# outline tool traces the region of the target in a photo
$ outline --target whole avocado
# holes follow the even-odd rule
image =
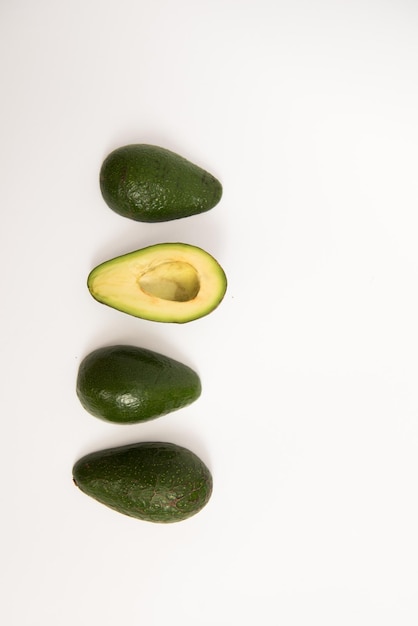
[[[96,349],[88,354],[82,361],[79,367],[76,384],[76,392],[83,407],[91,414],[106,421],[122,424],[133,424],[153,419],[186,406],[195,401],[201,395],[201,382],[197,373],[186,365],[165,355],[140,347],[129,345],[111,345]]]
[[[158,146],[146,144],[130,144],[115,149],[105,158],[100,171],[100,185],[102,196],[109,207],[118,214],[136,221],[147,222],[160,222],[173,220],[198,214],[213,208],[220,201],[222,194],[222,185],[213,175],[174,152]]]
[[[170,523],[184,520],[198,513],[208,502],[212,493],[213,483],[210,471],[200,458],[188,449],[169,442],[141,442],[90,453],[78,460],[73,467],[73,481],[82,492],[118,512],[134,518],[157,523]]]

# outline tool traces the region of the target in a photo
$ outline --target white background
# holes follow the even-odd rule
[[[74,0],[2,1],[0,7],[1,336],[1,586],[0,621],[8,626],[143,625],[222,626],[264,624],[270,626],[415,626],[418,622],[418,218],[418,5],[411,0],[193,0]],[[96,449],[141,440],[169,440],[192,448],[210,466],[214,479],[214,495],[202,513],[180,524],[156,525],[121,516],[82,494],[72,483],[72,466],[79,456]],[[86,288],[87,274],[98,262],[164,240],[199,244],[216,257],[229,277],[228,293],[219,308],[204,319],[178,326],[135,319],[93,301]],[[121,341],[164,352],[196,368],[204,390],[198,402],[171,415],[132,428],[106,424],[84,412],[75,394],[75,380],[80,360],[93,348]],[[158,225],[136,223],[112,213],[101,198],[97,175],[108,151],[131,142],[155,143],[178,152],[218,176],[225,191],[218,206],[206,214]]]

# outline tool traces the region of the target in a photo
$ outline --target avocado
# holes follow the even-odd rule
[[[105,158],[100,171],[100,187],[103,198],[109,207],[118,214],[136,221],[147,222],[162,222],[190,216],[207,211],[215,206],[220,201],[222,194],[222,186],[214,176],[174,152],[158,146],[145,144],[131,144],[117,148]]]
[[[140,442],[90,453],[78,460],[73,467],[73,481],[84,493],[116,511],[125,515],[147,521],[158,523],[170,523],[184,520],[198,513],[207,503],[211,497],[213,484],[211,473],[201,459],[194,453],[188,449],[169,442]]]
[[[182,243],[161,243],[137,250],[109,260],[95,267],[88,276],[87,283],[91,295],[99,302],[136,317],[159,322],[185,323],[207,315],[217,307],[224,297],[227,286],[227,280],[223,269],[209,253],[198,247]]]
[[[189,367],[169,357],[147,349],[129,345],[114,345],[99,348],[93,351],[84,358],[79,367],[76,385],[76,393],[83,407],[91,414],[106,421],[122,424],[131,424],[151,420],[186,406],[195,401],[201,395],[201,383],[198,374]]]

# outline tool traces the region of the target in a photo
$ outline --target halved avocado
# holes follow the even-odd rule
[[[107,261],[99,265],[90,272],[87,282],[90,293],[97,301],[130,315],[144,319],[161,322],[185,323],[206,316],[219,305],[225,295],[227,284],[225,272],[214,257],[199,247],[182,243],[161,243],[134,251]]]

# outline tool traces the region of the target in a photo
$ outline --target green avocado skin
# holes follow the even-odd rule
[[[158,523],[170,523],[184,520],[198,513],[208,502],[212,493],[213,483],[210,471],[200,458],[188,449],[169,442],[142,442],[90,453],[78,460],[73,467],[73,481],[84,493],[119,513],[146,521]]]
[[[147,222],[163,222],[199,214],[212,208],[220,201],[222,194],[222,187],[219,181],[211,174],[179,155],[162,147],[146,144],[131,144],[114,149],[105,159],[100,170],[100,185],[102,196],[109,207],[118,214],[136,221]]]
[[[84,358],[79,367],[76,385],[77,395],[83,407],[92,415],[106,421],[122,424],[132,424],[154,419],[186,406],[195,401],[201,395],[201,382],[197,373],[189,367],[165,355],[146,349],[129,345],[114,345],[99,348],[93,351]]]

